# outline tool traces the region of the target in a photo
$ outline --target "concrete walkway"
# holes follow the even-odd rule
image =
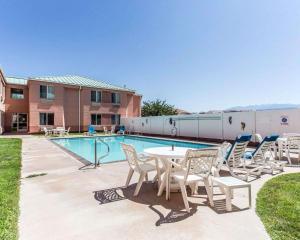
[[[236,191],[234,202],[234,212],[226,213],[224,195],[215,196],[215,208],[208,207],[204,191],[200,190],[200,197],[190,197],[189,199],[192,210],[190,214],[185,213],[181,193],[171,193],[171,201],[166,201],[164,197],[156,197],[157,188],[149,182],[143,185],[140,196],[136,198],[132,196],[137,177],[133,178],[131,186],[127,189],[122,188],[125,182],[128,170],[127,162],[122,162],[104,165],[97,169],[77,170],[82,166],[80,162],[46,139],[39,137],[23,136],[23,148],[21,194],[20,204],[21,212],[19,226],[21,240],[54,240],[83,239],[87,240],[104,239],[179,239],[226,240],[269,239],[267,234],[260,220],[255,213],[255,207],[246,210],[248,196],[246,190]],[[271,176],[265,175],[260,179],[252,182],[252,195],[254,204],[257,191]],[[24,178],[33,173],[47,173],[47,175],[30,178]],[[299,171],[295,168],[286,168],[286,172]]]

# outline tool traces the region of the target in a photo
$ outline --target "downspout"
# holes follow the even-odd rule
[[[78,130],[79,128],[78,132],[80,133],[81,131],[80,126],[81,128],[81,107],[80,109],[81,101],[81,88],[82,88],[80,85],[79,90],[79,100],[78,98],[79,102],[79,106],[78,109],[79,113],[78,117],[79,123]]]

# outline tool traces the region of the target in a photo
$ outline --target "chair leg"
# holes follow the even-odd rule
[[[141,172],[140,175],[139,180],[136,187],[134,194],[134,196],[137,196],[139,192],[143,182],[145,178],[146,173],[145,172]]]
[[[166,174],[166,173],[165,171],[163,178],[163,179],[159,187],[159,190],[157,196],[161,196],[163,192],[164,188],[165,190],[167,177]]]
[[[231,198],[231,190],[228,188],[226,188],[226,210],[228,211],[232,211]]]
[[[180,186],[183,199],[185,207],[188,213],[190,213],[189,205],[187,197],[186,187],[184,183],[185,182],[179,182]]]
[[[153,184],[154,182],[155,184],[156,180],[158,180],[158,178],[157,174],[156,174],[152,181]]]
[[[209,183],[208,179],[204,179],[204,181],[203,179],[204,183],[207,193],[208,198],[211,206],[213,207],[214,205],[212,193],[211,188],[209,185]]]
[[[130,168],[127,178],[125,186],[127,188],[129,184],[131,179],[134,172],[135,171],[131,168]]]
[[[145,180],[148,181],[148,174],[146,172],[145,176]]]

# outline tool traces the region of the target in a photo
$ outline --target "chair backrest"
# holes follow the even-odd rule
[[[227,166],[230,168],[232,167],[236,167],[240,165],[242,161],[242,159],[245,153],[246,148],[248,144],[251,139],[252,135],[241,135],[236,138],[236,139],[230,150],[225,159],[226,159]]]
[[[223,165],[224,161],[226,161],[226,158],[228,154],[228,151],[231,149],[232,145],[231,143],[225,141],[225,142],[222,143],[219,148],[219,152],[217,160],[214,164],[213,166],[217,167],[221,167],[219,166]]]
[[[90,133],[94,133],[95,131],[95,129],[91,124],[88,128],[88,132]]]
[[[47,131],[49,130],[45,127],[42,128],[45,133],[49,132]]]
[[[211,149],[207,148],[205,149],[198,149],[194,150],[190,149],[186,152],[184,163],[186,168],[186,172],[185,181],[190,173],[191,174],[199,175],[203,177],[207,177],[210,175],[213,164],[216,160],[218,156],[219,149],[217,148],[213,148]]]
[[[257,159],[264,160],[265,160],[266,154],[266,153],[270,151],[272,145],[274,145],[277,140],[279,136],[280,135],[269,135],[271,136],[266,136],[260,143],[257,147],[255,151],[252,154],[252,159],[255,160],[259,160]]]
[[[106,132],[107,132],[107,127],[105,126],[103,126],[103,131]]]
[[[294,134],[296,135],[291,135],[287,137],[287,141],[289,148],[300,148],[300,135]]]
[[[111,133],[114,133],[115,131],[115,125],[112,125],[111,128]]]
[[[120,143],[123,150],[125,154],[126,158],[126,159],[128,162],[130,167],[133,168],[137,168],[139,171],[140,169],[138,161],[138,157],[135,148],[131,145],[123,143]]]
[[[257,140],[260,144],[263,140],[263,139],[261,135],[257,133],[255,135],[255,140]]]

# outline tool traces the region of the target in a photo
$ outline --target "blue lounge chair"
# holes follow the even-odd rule
[[[125,126],[121,125],[123,126],[120,126],[118,131],[117,134],[123,134],[124,136],[125,132]]]
[[[246,148],[251,139],[252,135],[248,134],[246,135],[242,135],[238,136],[229,151],[225,158],[225,161],[231,175],[244,181],[248,181],[249,180],[249,176],[253,176],[257,177],[261,175],[261,171],[263,167],[254,165],[250,162],[248,160],[248,163],[244,157]]]
[[[88,128],[88,135],[93,136],[95,133],[96,135],[96,132],[94,126],[90,125]]]
[[[253,165],[262,166],[262,171],[264,172],[273,174],[275,170],[276,171],[283,171],[283,169],[287,162],[275,160],[271,150],[272,147],[276,142],[279,136],[280,135],[269,135],[271,136],[266,136],[260,143],[257,147],[253,152],[248,152],[245,154],[245,158],[251,160],[251,164]]]

